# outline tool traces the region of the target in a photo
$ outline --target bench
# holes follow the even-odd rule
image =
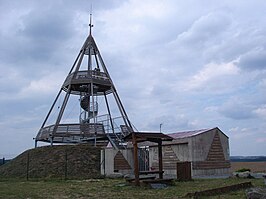
[[[143,175],[154,174],[162,174],[165,172],[163,171],[155,170],[151,170],[149,171],[139,171],[139,175]]]
[[[157,177],[154,176],[139,176],[139,180],[153,180]],[[132,182],[135,181],[135,178],[126,178],[127,183],[128,182]]]

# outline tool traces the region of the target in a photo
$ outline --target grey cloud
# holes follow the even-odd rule
[[[0,40],[1,45],[0,50],[0,55],[1,63],[0,68],[7,73],[2,79],[6,85],[8,80],[10,92],[11,93],[15,90],[19,90],[26,86],[33,80],[37,80],[53,70],[56,71],[63,67],[66,72],[66,74],[73,62],[68,60],[75,56],[78,51],[74,52],[71,56],[68,56],[69,50],[69,42],[75,33],[73,23],[73,14],[66,12],[56,12],[52,9],[41,10],[37,8],[20,18],[21,27],[13,30],[6,30],[11,32],[11,34],[4,34],[3,31]],[[8,77],[13,77],[15,71],[16,77],[12,79]],[[16,88],[13,90],[10,88]]]
[[[67,12],[62,11],[58,12],[53,11],[48,9],[43,11],[39,10],[35,10],[31,12],[27,15],[23,17],[22,21],[23,25],[23,29],[16,34],[24,38],[27,42],[25,44],[26,50],[25,54],[28,53],[32,59],[41,60],[46,60],[50,58],[52,54],[59,50],[63,50],[62,47],[65,42],[67,42],[70,37],[74,34],[73,27],[73,15],[69,11]]]
[[[225,31],[229,27],[231,23],[231,19],[227,15],[223,14],[219,13],[210,13],[206,15],[201,17],[193,23],[189,30],[185,32],[184,32],[178,36],[177,41],[179,41],[185,44],[186,45],[191,45],[195,46],[196,44],[201,45],[198,47],[203,47],[204,45],[214,41],[217,42],[221,42],[217,40],[216,39]]]
[[[42,14],[38,13],[41,11],[38,10],[31,12],[26,16],[23,19],[23,30],[18,34],[21,34],[36,42],[39,40],[42,41],[42,40],[51,42],[51,44],[50,45],[59,40],[65,40],[69,38],[74,33],[72,30],[73,26],[71,24],[72,21],[70,13],[55,12],[48,10],[44,12],[42,10]]]
[[[266,51],[264,50],[255,50],[257,51],[252,51],[240,57],[239,64],[238,62],[239,67],[244,68],[242,69],[253,70],[262,70],[266,69]]]
[[[256,117],[254,113],[252,111],[254,110],[254,106],[247,104],[236,99],[233,99],[233,100],[226,102],[223,106],[218,109],[218,112],[228,118],[235,119],[233,120],[238,120],[251,119]]]

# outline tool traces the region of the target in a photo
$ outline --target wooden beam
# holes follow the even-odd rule
[[[162,141],[161,141],[159,142],[158,143],[158,152],[159,166],[159,170],[160,174],[159,172],[159,178],[162,179],[163,179],[163,167],[162,152]]]
[[[161,139],[155,138],[136,138],[136,140],[138,143],[147,141],[151,142],[158,143],[162,140]]]
[[[132,136],[133,149],[134,161],[134,169],[135,181],[135,185],[138,186],[140,185],[139,178],[139,174],[138,159],[138,147],[136,139],[136,136],[134,132],[133,131]]]

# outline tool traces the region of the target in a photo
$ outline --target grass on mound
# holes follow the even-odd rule
[[[0,178],[26,178],[28,175],[28,178],[38,178],[42,179],[59,178],[77,179],[78,178],[84,179],[93,178],[97,178],[101,177],[100,170],[100,148],[94,147],[84,144],[77,145],[63,145],[47,146],[30,149],[24,152],[15,158],[11,161],[1,166],[0,167]]]

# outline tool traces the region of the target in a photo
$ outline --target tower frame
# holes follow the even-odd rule
[[[35,138],[35,146],[36,148],[39,141],[52,143],[73,143],[92,142],[96,145],[101,142],[105,143],[109,141],[115,149],[123,146],[123,138],[131,132],[133,132],[133,126],[130,121],[110,75],[95,41],[92,35],[92,30],[91,15],[90,18],[90,31],[75,60],[52,105],[42,124],[40,129]],[[72,96],[80,96],[80,105],[83,110],[80,114],[79,123],[62,123],[62,118],[66,109],[69,99]],[[111,132],[107,132],[103,122],[105,121],[99,121],[97,97],[104,98],[107,118]],[[65,94],[61,107],[54,123],[48,126],[47,122],[51,115],[59,98],[63,93]],[[120,126],[119,131],[117,130],[116,117],[113,116],[108,99],[108,95],[113,95],[116,106],[120,115]],[[89,57],[87,63],[85,70],[82,70],[82,65],[85,61],[85,56]]]

